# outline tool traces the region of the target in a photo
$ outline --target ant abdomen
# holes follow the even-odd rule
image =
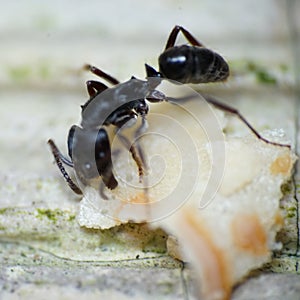
[[[181,45],[183,46],[176,46],[169,48],[160,55],[159,60],[159,70],[163,77],[183,83],[204,83],[222,81],[226,80],[229,75],[229,69],[228,65],[221,55],[211,50],[204,47]]]

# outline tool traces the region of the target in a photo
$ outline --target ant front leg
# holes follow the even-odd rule
[[[89,71],[101,78],[104,79],[114,85],[116,85],[120,83],[119,81],[110,75],[98,68],[94,66],[87,64],[84,67],[84,69]]]
[[[72,162],[71,162],[63,156],[52,139],[51,138],[48,142],[48,143],[50,147],[56,163],[58,167],[66,181],[69,186],[76,194],[81,195],[82,195],[82,191],[81,190],[73,181],[65,169],[63,165],[63,163],[65,163],[70,166],[73,167],[73,166]]]
[[[223,111],[234,115],[238,117],[252,132],[259,140],[261,140],[266,143],[269,144],[276,146],[291,148],[291,146],[287,144],[283,144],[270,141],[261,136],[254,128],[238,110],[232,107],[217,101],[217,100],[209,96],[204,96],[205,100],[213,105],[217,108]]]
[[[174,47],[177,37],[180,31],[181,31],[189,43],[194,46],[205,47],[205,46],[196,39],[191,33],[181,26],[176,25],[171,32],[168,38],[165,49],[166,50],[172,47]]]

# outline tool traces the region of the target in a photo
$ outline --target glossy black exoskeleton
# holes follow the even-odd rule
[[[159,72],[162,77],[182,83],[206,83],[226,80],[229,75],[229,66],[222,56],[215,52],[207,48],[194,37],[191,33],[181,26],[175,26],[171,32],[167,41],[164,52],[159,57]],[[180,31],[185,37],[191,45],[185,45],[175,46],[176,39]],[[147,73],[148,77],[152,75],[150,69]]]

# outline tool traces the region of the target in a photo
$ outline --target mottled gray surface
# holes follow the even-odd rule
[[[153,258],[112,261],[108,263],[94,262],[80,262],[59,258],[49,253],[25,246],[15,244],[3,243],[1,246],[1,256],[3,262],[0,274],[1,299],[45,299],[64,299],[63,295],[68,299],[73,299],[79,297],[79,299],[88,299],[86,297],[95,295],[108,297],[108,299],[120,297],[126,299],[158,299],[162,297],[165,299],[184,299],[186,293],[182,279],[181,263],[176,263],[166,256],[157,257],[153,266]]]
[[[232,298],[233,300],[270,299],[279,300],[283,299],[290,300],[296,300],[300,299],[300,276],[292,274],[264,274],[257,277],[252,278],[248,279],[245,283],[237,287],[234,292]]]

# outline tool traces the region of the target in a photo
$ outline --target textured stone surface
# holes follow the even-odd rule
[[[300,298],[300,275],[284,274],[265,274],[257,277],[251,278],[241,285],[237,287],[233,294],[232,299],[234,300],[269,299],[279,300],[282,299],[292,300],[296,300]]]

